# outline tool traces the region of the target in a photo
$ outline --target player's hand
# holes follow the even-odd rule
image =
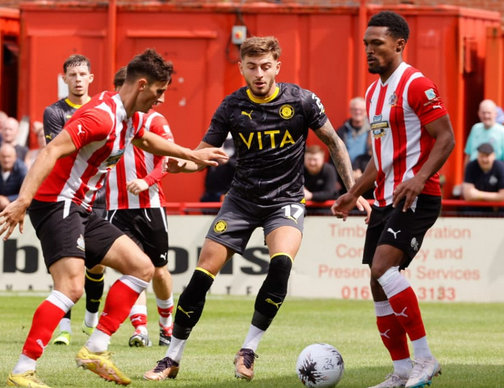
[[[399,184],[396,188],[393,193],[393,207],[397,207],[404,198],[404,204],[402,210],[405,213],[410,207],[419,194],[421,193],[424,187],[424,182],[416,177],[412,178]]]
[[[228,161],[229,157],[222,149],[218,148],[211,147],[209,148],[202,148],[197,150],[193,150],[193,161],[199,165],[212,166],[217,166],[221,163],[224,163]]]
[[[0,236],[5,233],[6,233],[2,240],[6,241],[12,233],[17,225],[19,225],[19,230],[22,234],[24,225],[24,218],[26,213],[27,205],[25,205],[19,200],[15,200],[8,205],[0,214]]]
[[[366,212],[365,223],[368,224],[371,213],[371,207],[369,203],[366,199],[361,196],[357,199],[356,205],[358,209],[358,210]]]
[[[331,210],[332,214],[338,218],[346,219],[350,210],[354,208],[357,202],[358,198],[353,195],[349,193],[346,193],[341,196],[335,200],[334,204],[331,206]]]
[[[166,158],[163,169],[164,172],[173,173],[177,173],[184,172],[187,164],[187,161],[169,157],[171,158]]]
[[[139,195],[139,193],[148,189],[149,187],[148,183],[143,179],[134,179],[133,181],[127,182],[126,187],[129,192],[135,195]]]

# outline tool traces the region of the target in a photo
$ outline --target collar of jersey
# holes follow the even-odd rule
[[[278,86],[275,89],[274,93],[270,96],[265,98],[260,98],[256,97],[251,93],[250,89],[247,89],[246,91],[249,98],[252,102],[260,104],[269,102],[275,99],[278,95],[280,90]]]
[[[77,109],[80,108],[80,107],[88,102],[89,102],[90,98],[89,96],[88,99],[84,104],[78,105],[80,104],[76,104],[72,103],[67,97],[65,100],[66,103],[73,108]]]

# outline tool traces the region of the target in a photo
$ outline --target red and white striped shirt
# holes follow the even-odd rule
[[[108,176],[106,190],[107,210],[124,209],[153,208],[157,208],[161,207],[164,200],[164,195],[160,185],[158,185],[161,179],[167,173],[163,173],[163,165],[164,157],[151,154],[136,147],[131,144],[126,149],[124,153],[124,157],[120,160],[115,169],[111,170]],[[164,116],[154,110],[150,110],[144,117],[144,130],[152,132],[170,141],[174,141],[173,136],[168,123]],[[142,192],[138,195],[131,194],[126,188],[126,183],[135,179],[144,179],[149,186],[149,189]]]
[[[77,111],[65,125],[64,130],[68,132],[77,150],[72,154],[57,160],[56,164],[35,195],[36,200],[48,202],[72,201],[90,211],[98,189],[102,187],[108,171],[116,165],[122,156],[126,147],[135,138],[140,138],[144,135],[143,122],[143,114],[138,112],[129,119],[119,95],[115,92],[103,92],[92,98],[90,102]]]
[[[403,62],[398,67],[384,84],[379,80],[375,81],[368,89],[366,93],[366,101],[367,111],[372,133],[374,162],[377,170],[376,186],[374,193],[376,206],[386,206],[392,204],[392,196],[395,189],[401,182],[411,179],[425,163],[436,140],[425,130],[425,125],[447,114],[445,107],[439,96],[437,88],[432,81],[427,78],[418,70]],[[437,196],[441,195],[438,172],[427,180],[422,193]]]

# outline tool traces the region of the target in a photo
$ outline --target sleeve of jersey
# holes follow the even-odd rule
[[[160,136],[169,141],[174,142],[174,138],[169,125],[165,117],[160,115],[155,117],[152,121],[150,125],[150,131]],[[163,171],[163,166],[165,157],[159,156],[155,156],[155,164],[153,170],[147,175],[144,178],[148,185],[151,186],[159,182],[167,173]]]
[[[411,107],[419,118],[422,126],[424,126],[448,113],[439,95],[437,88],[432,81],[425,77],[419,77],[411,82],[408,91],[408,102]]]
[[[64,128],[69,133],[76,148],[79,149],[92,142],[101,140],[107,137],[112,128],[113,123],[108,113],[99,109],[90,109],[74,120],[68,121]]]
[[[227,104],[225,100],[218,108],[213,117],[210,124],[209,128],[204,136],[203,141],[215,147],[221,147],[225,140],[229,131],[227,123],[228,123],[226,112]]]
[[[43,119],[43,126],[46,143],[49,143],[56,135],[60,133],[63,127],[64,122],[56,112],[50,105],[44,110]]]
[[[319,97],[314,93],[308,90],[303,90],[301,97],[301,101],[303,108],[304,112],[307,116],[305,118],[309,128],[318,129],[322,127],[326,122],[328,118],[325,113],[325,109]]]

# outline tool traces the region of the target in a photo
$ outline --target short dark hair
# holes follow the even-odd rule
[[[281,49],[278,41],[275,37],[271,36],[267,36],[265,37],[251,37],[246,39],[242,44],[240,48],[240,55],[242,60],[246,56],[255,57],[271,53],[274,59],[278,60],[281,54]]]
[[[127,68],[125,65],[118,70],[114,76],[113,82],[114,86],[115,90],[116,89],[122,86],[124,83],[126,79]]]
[[[173,63],[164,60],[162,56],[153,49],[146,49],[143,53],[137,55],[128,63],[126,73],[126,82],[134,81],[140,77],[145,77],[149,83],[156,82],[166,82],[171,83],[171,76],[173,72]]]
[[[91,71],[91,65],[90,61],[86,56],[78,54],[74,54],[74,55],[69,56],[65,61],[63,65],[63,72],[66,73],[68,68],[76,66],[83,65],[87,66],[89,71]]]
[[[368,27],[374,26],[381,27],[388,27],[388,31],[391,36],[395,38],[402,38],[406,41],[408,40],[410,31],[408,24],[404,18],[400,15],[394,12],[390,11],[382,11],[372,16],[368,23]]]

